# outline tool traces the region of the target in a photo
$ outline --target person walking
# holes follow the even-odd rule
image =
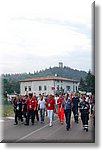
[[[13,125],[18,125],[18,120],[22,120],[20,121],[23,122],[22,115],[22,101],[20,99],[19,95],[16,95],[16,98],[15,98],[13,103],[15,116],[15,124]]]
[[[47,99],[46,100],[46,104],[47,112],[49,120],[49,126],[51,127],[53,124],[53,115],[55,108],[55,100],[52,95],[49,95]]]
[[[58,116],[61,124],[65,123],[64,122],[64,108],[62,107],[62,103],[64,99],[62,94],[60,94],[58,100],[57,99],[58,112]]]
[[[88,131],[88,127],[89,113],[89,107],[90,109],[89,104],[87,101],[84,100],[86,100],[84,96],[82,98],[82,102],[80,102],[80,106],[79,104],[81,114],[81,118],[84,130],[86,130],[87,133]]]
[[[66,129],[69,130],[70,129],[70,125],[71,113],[71,101],[69,97],[69,96],[68,92],[66,95],[65,93],[65,97],[62,103],[62,107],[64,108],[64,112],[66,120]]]
[[[38,108],[38,99],[36,95],[36,93],[34,93],[34,97],[36,100],[36,107],[35,112],[35,116],[37,120],[38,121],[39,121],[39,117]]]
[[[24,125],[29,125],[29,120],[31,115],[31,121],[33,126],[34,124],[35,113],[36,107],[36,100],[34,96],[33,98],[33,93],[29,93],[29,97],[30,98],[26,99],[27,109],[27,123]]]
[[[40,109],[40,113],[41,123],[44,123],[45,111],[45,100],[43,96],[41,95],[40,95],[38,103],[38,108]]]
[[[75,92],[74,95],[72,98],[72,110],[74,115],[74,119],[77,124],[78,122],[78,108],[79,100],[78,95],[77,97]]]

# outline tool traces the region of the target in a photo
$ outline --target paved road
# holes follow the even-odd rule
[[[54,121],[54,122],[52,127],[49,127],[48,120],[48,118],[47,117],[44,124],[42,124],[39,122],[35,121],[35,123],[33,127],[31,124],[28,126],[22,125],[24,124],[18,124],[20,125],[16,126],[13,125],[14,121],[14,117],[4,118],[1,119],[0,124],[2,124],[3,128],[3,133],[2,142],[7,142],[5,143],[14,142],[31,142],[29,143],[36,142],[56,142],[60,143],[63,142],[79,142],[77,143],[84,142],[94,142],[94,129],[92,123],[92,119],[90,116],[89,127],[89,131],[87,132],[82,129],[82,126],[80,118],[79,120],[79,124],[76,124],[73,119],[73,116],[71,119],[71,129],[68,131],[66,131],[66,124],[62,125],[60,124],[58,119],[56,115]]]

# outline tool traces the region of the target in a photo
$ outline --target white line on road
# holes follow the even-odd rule
[[[0,122],[4,122],[4,120],[0,120]]]
[[[14,117],[6,117],[7,119],[14,120]]]
[[[21,138],[20,138],[17,140],[15,141],[18,142],[26,138],[39,131],[48,126],[49,124],[46,125],[30,133],[26,135]],[[58,120],[58,119],[54,121],[52,122],[57,122]]]

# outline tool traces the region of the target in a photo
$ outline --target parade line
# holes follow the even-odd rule
[[[28,134],[22,137],[17,140],[16,141],[16,142],[20,142],[20,141],[25,139],[26,138],[39,131],[43,129],[48,126],[50,125],[48,124],[44,126]],[[60,119],[58,119],[52,122],[56,122]]]

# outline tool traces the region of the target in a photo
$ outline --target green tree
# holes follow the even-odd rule
[[[83,78],[80,79],[79,90],[81,91],[85,91],[85,83],[83,79]]]
[[[85,83],[86,87],[85,85],[86,89],[84,89],[88,92],[96,93],[95,92],[95,76],[91,73],[90,69],[85,79]]]

